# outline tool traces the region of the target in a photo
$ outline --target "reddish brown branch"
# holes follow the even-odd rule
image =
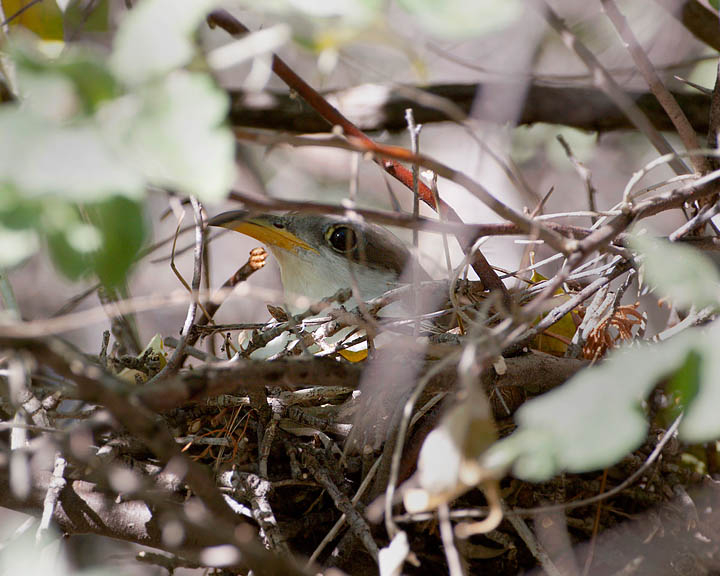
[[[545,241],[551,246],[564,253],[568,251],[568,246],[563,236],[541,223],[519,213],[496,198],[483,186],[465,174],[424,155],[414,155],[406,149],[398,146],[386,146],[350,138],[346,141],[340,139],[324,140],[288,135],[275,135],[257,132],[235,130],[236,137],[263,145],[283,143],[295,146],[324,146],[372,153],[378,156],[408,162],[415,162],[456,183],[472,193],[500,216],[514,223],[521,232]],[[466,252],[478,238],[459,231],[457,235]]]
[[[608,222],[588,236],[582,228],[569,229],[565,227],[543,223],[543,228],[535,228],[535,221],[528,226],[524,217],[521,222],[513,222],[513,227],[505,228],[511,223],[501,224],[497,232],[515,230],[519,233],[524,233],[547,239],[551,245],[558,245],[557,236],[567,230],[575,237],[584,237],[583,241],[575,246],[563,246],[564,249],[586,255],[602,245],[608,246],[610,241],[626,230],[632,221],[649,217],[673,208],[680,208],[686,203],[710,196],[715,192],[706,184],[718,176],[714,172],[701,179],[690,182],[667,194],[657,196],[644,201],[635,203],[621,214],[610,218]],[[264,144],[275,144],[283,142],[295,146],[320,146],[359,151],[365,150],[362,146],[336,139],[324,140],[285,135],[279,136],[250,132],[236,131],[236,136]],[[374,152],[381,155],[419,162],[419,164],[437,172],[461,185],[471,188],[476,184],[465,175],[423,156],[416,158],[403,148],[390,146],[376,146]],[[434,229],[439,230],[444,224],[437,222]]]
[[[273,55],[272,64],[272,71],[301,97],[329,124],[329,128],[336,126],[340,127],[345,136],[355,138],[365,143],[370,147],[374,143],[371,139],[348,119],[323,96],[313,88],[297,74],[277,55]],[[211,13],[207,20],[211,26],[215,25],[222,28],[234,36],[247,34],[251,31],[225,10],[216,10]],[[401,182],[409,189],[413,190],[413,179],[411,171],[395,160],[387,160],[379,162],[386,172]],[[418,193],[421,199],[428,205],[437,211],[432,192],[429,187],[420,182]],[[441,210],[453,210],[441,202]]]

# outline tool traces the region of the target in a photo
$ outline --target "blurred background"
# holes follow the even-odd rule
[[[352,120],[361,120],[363,113],[400,85],[417,88],[446,84],[483,85],[473,99],[470,115],[463,124],[449,121],[423,125],[419,151],[470,176],[516,210],[531,212],[552,189],[544,209],[545,214],[588,210],[586,186],[556,137],[562,136],[591,175],[598,211],[611,209],[622,197],[623,188],[635,172],[659,155],[637,131],[587,132],[563,126],[561,110],[556,124],[517,125],[529,86],[590,87],[594,85],[586,67],[537,13],[539,4],[514,0],[453,0],[443,3],[419,0],[275,0],[221,4],[252,30],[266,30],[278,25],[288,26],[292,36],[276,50],[294,70],[316,88],[332,95],[331,101]],[[235,190],[280,198],[340,204],[350,196],[354,170],[357,165],[357,206],[393,210],[393,196],[405,211],[412,211],[411,194],[370,161],[350,152],[320,148],[263,147],[238,143]],[[693,38],[672,12],[683,3],[633,0],[618,3],[659,73],[671,90],[692,91],[679,77],[711,89],[716,68],[708,47]],[[548,2],[573,32],[627,91],[648,91],[597,0]],[[23,315],[28,320],[50,317],[94,282],[69,280],[58,271],[44,248],[8,272]],[[263,322],[269,317],[264,304],[283,304],[278,269],[271,256],[268,265],[250,278],[251,291],[227,300],[216,317],[217,322]],[[221,88],[260,98],[287,93],[286,86],[269,72],[266,56],[213,72]],[[169,266],[170,243],[134,265],[127,283],[132,297],[168,293],[183,288]],[[218,287],[242,265],[258,242],[235,233],[213,231],[209,254],[210,288]],[[146,246],[172,237],[179,222],[164,193],[152,190],[145,203]],[[136,2],[107,2],[105,30],[64,30],[64,39],[107,53],[116,25]],[[185,305],[147,309],[136,316],[143,346],[156,333],[177,335],[186,314]],[[438,192],[466,222],[483,223],[501,220],[470,193],[441,178]],[[510,271],[520,268],[527,246],[499,236],[484,243],[483,251],[491,264]],[[440,235],[422,233],[419,246],[423,266],[436,279],[448,274]],[[85,326],[65,335],[89,354],[98,353],[106,321]],[[192,275],[191,231],[178,237],[176,264],[187,281]],[[110,553],[93,539],[74,539],[78,566],[93,564],[92,557]],[[225,31],[202,26],[197,38],[204,54],[231,42]],[[380,131],[369,134],[378,142],[410,147],[408,131]],[[684,222],[681,212],[657,217],[655,225],[669,231]],[[638,188],[669,178],[673,173],[664,165],[639,181]],[[209,217],[240,205],[227,201],[204,204]],[[2,530],[9,530],[23,521],[19,514],[3,512]],[[78,311],[101,305],[94,293],[76,306]],[[451,239],[452,266],[458,266],[463,258],[458,244]],[[650,317],[649,334],[665,324],[662,312]],[[525,184],[517,187],[507,176],[502,165],[516,172]],[[563,222],[589,227],[590,217],[574,217]],[[545,276],[552,276],[559,262],[540,269]],[[2,2],[6,19],[14,12],[7,0]],[[409,230],[394,230],[403,240],[410,241]],[[90,1],[84,7],[94,10],[105,3]],[[423,205],[420,213],[435,218],[434,213]],[[189,212],[181,225],[193,224]],[[146,568],[147,573],[161,573],[160,568]],[[547,255],[540,246],[536,259]],[[19,18],[11,37],[23,23]],[[129,546],[116,553],[127,554]]]

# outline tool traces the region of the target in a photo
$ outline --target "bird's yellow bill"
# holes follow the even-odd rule
[[[339,351],[339,354],[345,359],[351,362],[355,363],[363,361],[367,359],[368,355],[367,349],[355,351],[345,349]]]
[[[266,245],[282,248],[286,250],[291,251],[301,248],[307,250],[317,251],[295,235],[284,229],[277,229],[270,224],[260,219],[248,219],[223,224],[223,227],[231,229],[256,239]]]

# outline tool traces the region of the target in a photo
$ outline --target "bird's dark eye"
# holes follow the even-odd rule
[[[284,223],[283,223],[279,221],[274,221],[273,224],[274,227],[280,229],[284,229],[285,227]]]
[[[340,225],[329,228],[326,237],[328,242],[333,249],[338,252],[345,253],[352,251],[357,245],[357,238],[353,229],[345,225]]]

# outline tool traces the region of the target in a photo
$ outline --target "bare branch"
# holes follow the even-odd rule
[[[626,19],[622,14],[613,0],[602,0],[603,7],[608,17],[615,27],[631,55],[638,69],[645,79],[648,85],[670,118],[687,151],[699,148],[696,133],[676,101],[664,85],[651,62],[632,31]],[[697,172],[706,173],[711,170],[710,164],[704,156],[691,156],[691,160]]]
[[[198,296],[202,274],[202,262],[204,239],[204,229],[202,208],[196,197],[191,197],[195,226],[195,241],[193,275],[191,285],[191,297],[182,331],[180,340],[172,355],[160,372],[148,381],[148,386],[161,381],[179,370],[186,356],[184,350],[190,336],[195,320],[198,304]]]
[[[407,88],[382,85],[367,85],[324,93],[325,97],[337,102],[339,109],[361,129],[368,132],[399,131],[405,128],[404,110],[412,106],[417,122],[424,124],[454,121],[468,118],[475,98],[488,89],[489,83],[475,84],[442,84],[413,88],[431,96],[450,102],[463,114],[449,116],[446,110],[427,100],[409,96]],[[550,123],[603,133],[619,130],[628,130],[634,127],[622,110],[601,90],[591,87],[567,86],[550,86],[533,82],[529,87],[518,121],[519,125],[532,125],[538,123]],[[231,104],[230,120],[235,127],[269,129],[293,133],[328,133],[328,124],[307,106],[299,106],[297,100],[284,93],[268,92],[267,97],[261,99],[237,90],[230,90]],[[710,100],[703,94],[680,92],[670,92],[697,131],[707,131]],[[625,93],[637,106],[658,131],[672,130],[674,126],[652,93],[633,91]],[[360,97],[359,90],[367,90],[386,94],[384,99],[368,101]],[[362,101],[362,109],[353,105]]]
[[[606,93],[631,121],[639,131],[644,134],[661,154],[667,154],[674,151],[665,138],[659,133],[633,101],[626,94],[592,53],[567,27],[551,7],[542,0],[539,3],[539,9],[551,27],[559,34],[565,45],[581,59],[591,73],[595,84]],[[677,174],[683,174],[689,171],[681,160],[677,159],[672,161],[670,165]]]
[[[697,0],[656,0],[659,4],[663,6],[676,18],[682,22],[685,26],[693,35],[706,44],[716,50],[720,50],[720,37],[718,34],[717,26],[718,14],[702,3]]]

